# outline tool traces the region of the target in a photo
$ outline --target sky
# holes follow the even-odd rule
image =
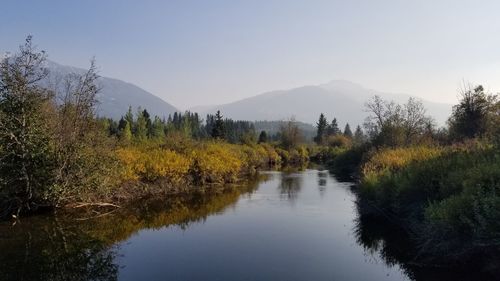
[[[1,0],[0,5],[0,52],[16,50],[29,33],[39,48],[47,51],[50,59],[61,64],[87,68],[91,57],[95,57],[101,75],[131,82],[162,98],[180,109],[186,109],[194,106],[226,103],[274,90],[326,83],[331,80],[348,80],[379,91],[409,94],[433,101],[455,103],[457,99],[457,91],[463,81],[484,85],[491,92],[500,92],[500,1],[425,0],[413,1],[368,0],[364,1],[276,0],[213,0],[209,1],[97,0],[76,1],[64,0],[41,1],[31,0]]]

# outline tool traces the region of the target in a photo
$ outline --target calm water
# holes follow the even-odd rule
[[[78,221],[74,215],[49,215],[27,218],[13,227],[4,223],[0,227],[0,280],[274,280],[410,280],[410,276],[419,280],[430,280],[433,273],[415,271],[397,260],[378,232],[371,235],[373,225],[359,225],[363,222],[358,217],[349,183],[340,183],[325,171],[308,170],[300,173],[285,173],[275,172],[265,173],[265,179],[215,195],[193,195],[176,198],[161,202],[148,202],[96,218],[94,213],[78,214]]]

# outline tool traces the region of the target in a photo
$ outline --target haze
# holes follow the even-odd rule
[[[497,19],[500,3],[496,1],[121,1],[3,1],[0,7],[0,51],[14,51],[28,34],[32,34],[37,44],[49,53],[49,58],[62,64],[87,68],[89,59],[95,55],[102,75],[117,78],[134,83],[182,109],[198,105],[221,104],[273,90],[320,84],[336,79],[349,80],[380,91],[410,94],[434,101],[456,103],[456,90],[463,80],[484,84],[489,91],[496,92],[500,89],[500,23]]]

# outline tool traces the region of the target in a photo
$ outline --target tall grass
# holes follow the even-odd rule
[[[419,257],[424,258],[445,257],[452,262],[462,262],[482,252],[482,257],[489,255],[497,255],[500,251],[500,152],[493,147],[476,142],[445,147],[428,147],[422,146],[406,148],[386,149],[373,153],[362,167],[362,178],[359,190],[360,198],[395,219],[412,233],[413,238],[419,243],[421,250]]]

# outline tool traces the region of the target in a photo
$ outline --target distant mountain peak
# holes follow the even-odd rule
[[[168,115],[178,111],[175,107],[158,97],[131,83],[123,81],[118,79],[101,76],[98,81],[102,89],[97,96],[99,103],[97,107],[97,112],[99,116],[118,119],[125,114],[131,105],[134,110],[139,107],[147,110],[152,116],[156,115],[160,117],[167,117]],[[70,73],[80,74],[85,73],[85,69],[60,64],[50,60],[46,60],[45,67],[49,68],[50,74],[48,79],[55,79],[59,76],[63,76]]]
[[[320,113],[324,113],[330,121],[334,117],[342,124],[349,123],[353,126],[363,124],[367,114],[364,110],[364,105],[367,100],[374,95],[379,95],[383,98],[401,103],[406,101],[411,96],[399,94],[385,93],[363,87],[362,85],[345,80],[333,80],[327,83],[315,86],[313,85],[298,87],[292,89],[268,92],[252,97],[247,98],[227,104],[210,107],[220,109],[226,117],[235,119],[246,120],[284,120],[294,115],[297,120],[313,124],[316,122]],[[427,109],[429,114],[434,117],[439,124],[444,124],[451,111],[451,105],[441,104],[423,100],[424,105]]]

